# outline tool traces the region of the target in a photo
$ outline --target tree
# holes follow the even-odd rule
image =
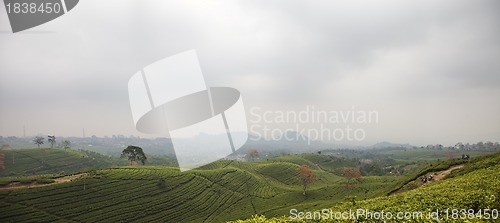
[[[494,143],[490,141],[488,141],[484,143],[485,148],[489,150],[493,149],[494,147]]]
[[[465,147],[463,143],[459,142],[455,145],[455,149],[459,150],[463,150]]]
[[[131,145],[122,151],[121,158],[127,157],[130,162],[131,167],[132,166],[134,162],[140,161],[143,165],[144,165],[147,158],[142,149],[143,148],[141,148],[137,146],[131,146]]]
[[[33,141],[34,141],[35,144],[37,144],[39,150],[41,144],[44,144],[44,138],[41,136],[36,136]]]
[[[478,149],[483,149],[484,147],[484,143],[481,141],[476,144]]]
[[[360,170],[357,168],[352,168],[344,167],[342,170],[342,172],[345,178],[347,179],[346,186],[347,189],[351,190],[355,187],[354,186],[355,181],[361,182],[362,180],[362,176]]]
[[[56,143],[56,137],[53,135],[49,135],[48,137],[48,141],[51,145],[51,148],[54,148],[54,144]]]
[[[310,169],[308,165],[305,164],[295,169],[299,172],[298,176],[303,186],[303,195],[306,196],[306,191],[308,186],[319,179],[313,172],[314,171]]]
[[[249,149],[248,151],[248,155],[251,159],[253,162],[255,158],[258,157],[259,157],[259,151],[256,149]]]
[[[61,142],[63,143],[62,144],[63,148],[67,149],[70,148],[71,148],[71,142],[69,140],[65,140]]]

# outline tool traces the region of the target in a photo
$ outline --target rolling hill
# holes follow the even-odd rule
[[[296,213],[277,218],[270,218],[263,215],[244,220],[238,220],[237,223],[282,222],[300,222],[304,221],[313,222],[415,222],[498,222],[500,206],[500,153],[477,158],[465,164],[463,168],[458,168],[449,175],[444,180],[433,182],[405,192],[354,202],[342,202],[328,209],[303,209],[296,207],[302,215]],[[442,161],[431,165],[437,167],[444,163]],[[350,211],[357,214],[349,215]],[[420,172],[426,172],[425,168]],[[359,209],[361,215],[357,215]],[[346,216],[341,213],[348,213]],[[379,213],[378,216],[372,213]]]
[[[26,149],[4,150],[0,151],[4,154],[4,169],[0,171],[0,177],[9,176],[23,176],[43,174],[64,174],[109,167],[117,165],[127,165],[127,161],[122,159],[112,158],[93,152],[81,150],[65,149],[52,149],[45,148],[41,149]]]
[[[227,160],[221,160],[191,171],[179,172],[177,168],[165,166],[143,166],[107,168],[87,171],[84,176],[71,182],[52,184],[47,186],[10,190],[0,190],[0,208],[4,214],[0,216],[0,222],[124,222],[222,222],[250,217],[254,215],[279,216],[286,214],[291,207],[306,209],[326,208],[337,202],[343,201],[349,196],[357,196],[361,198],[375,197],[386,193],[402,178],[394,176],[366,176],[362,184],[352,191],[345,189],[345,179],[330,172],[320,169],[317,162],[332,159],[327,156],[305,154],[252,162],[242,162]],[[308,188],[308,196],[302,196],[302,186],[298,181],[296,168],[303,163],[310,164],[320,179]]]

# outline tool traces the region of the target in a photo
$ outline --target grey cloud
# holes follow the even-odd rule
[[[328,1],[225,1],[217,2],[175,1],[113,1],[99,2],[90,0],[81,3],[65,16],[32,30],[35,34],[16,34],[0,33],[0,104],[13,110],[0,112],[0,120],[8,125],[0,130],[0,135],[7,135],[30,114],[38,114],[36,110],[26,110],[38,106],[41,115],[51,112],[49,108],[63,109],[55,119],[73,120],[72,115],[89,118],[75,121],[79,125],[87,125],[99,135],[115,131],[130,134],[138,134],[133,127],[128,103],[127,80],[139,69],[157,60],[190,49],[197,49],[207,84],[211,86],[229,86],[239,89],[247,106],[268,106],[281,109],[314,104],[333,106],[343,102],[371,106],[376,102],[396,108],[404,101],[419,101],[418,106],[425,106],[422,100],[443,97],[443,106],[448,100],[457,101],[456,94],[464,89],[481,89],[491,93],[482,95],[485,104],[498,97],[500,48],[500,17],[498,1],[420,1],[416,2],[386,1],[369,2],[363,1],[348,2]],[[380,135],[398,135],[387,127],[380,127]],[[0,30],[10,30],[9,25],[2,20]],[[42,130],[48,121],[36,121]],[[498,110],[498,106],[492,105],[483,109]],[[1,9],[0,17],[6,18],[5,11]],[[478,117],[479,123],[487,123]]]

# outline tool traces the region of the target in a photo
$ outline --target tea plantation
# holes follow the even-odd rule
[[[249,218],[253,215],[280,216],[287,214],[291,208],[310,209],[326,208],[355,196],[359,199],[372,198],[388,193],[403,178],[399,176],[365,176],[364,181],[352,190],[345,189],[345,178],[319,168],[320,164],[329,162],[330,156],[310,155],[298,155],[255,162],[244,162],[221,160],[191,171],[179,172],[177,168],[165,166],[150,166],[116,167],[84,171],[83,177],[66,183],[52,184],[48,186],[6,190],[0,190],[0,222],[222,222],[239,219]],[[302,195],[302,186],[297,177],[297,166],[305,162],[311,165],[319,179],[308,188],[308,196]],[[54,153],[46,157],[57,157]],[[53,167],[57,159],[53,159]]]
[[[465,167],[454,171],[445,180],[434,182],[410,191],[354,202],[343,202],[326,209],[302,209],[298,207],[293,207],[304,213],[302,215],[296,214],[275,218],[270,218],[263,215],[255,216],[246,220],[238,220],[237,223],[282,222],[408,222],[499,222],[500,198],[500,152],[492,155],[477,158],[465,164]],[[439,167],[442,162],[431,165]],[[356,213],[351,216],[349,212]],[[341,213],[348,213],[346,216]]]

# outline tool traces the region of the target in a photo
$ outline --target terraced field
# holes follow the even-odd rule
[[[221,222],[250,217],[256,214],[264,214],[268,216],[280,216],[288,213],[290,207],[311,208],[329,207],[336,202],[344,201],[346,196],[372,197],[386,193],[401,177],[365,177],[365,182],[352,191],[345,190],[343,178],[328,172],[315,168],[320,180],[311,186],[306,197],[302,195],[302,187],[297,180],[297,168],[301,159],[310,162],[313,168],[316,164],[305,157],[297,156],[289,159],[295,162],[283,160],[268,162],[242,162],[222,160],[194,170],[180,173],[175,167],[158,166],[117,167],[88,171],[86,176],[70,182],[42,187],[0,191],[0,208],[4,214],[0,215],[0,222],[150,222]]]
[[[466,163],[463,168],[455,170],[443,180],[432,183],[423,187],[400,193],[354,202],[343,202],[324,210],[319,208],[305,209],[294,207],[305,214],[301,216],[288,214],[282,217],[274,218],[262,215],[253,217],[249,219],[236,221],[237,223],[284,222],[335,222],[452,222],[500,222],[500,216],[500,153],[490,155],[478,158]],[[373,215],[363,214],[344,217],[335,214],[331,215],[321,213],[348,213],[352,211],[357,212],[357,210],[364,210],[373,213],[386,213],[377,217]],[[432,164],[421,172],[444,165],[443,161]],[[306,212],[311,212],[310,218],[306,217]],[[446,162],[452,165],[453,162]],[[384,216],[383,220],[380,216]]]
[[[34,174],[50,174],[69,173],[108,167],[116,165],[127,165],[127,161],[109,157],[96,153],[92,152],[68,149],[29,149],[1,150],[5,154],[4,161],[5,170],[0,171],[0,177],[7,176],[36,175]]]

